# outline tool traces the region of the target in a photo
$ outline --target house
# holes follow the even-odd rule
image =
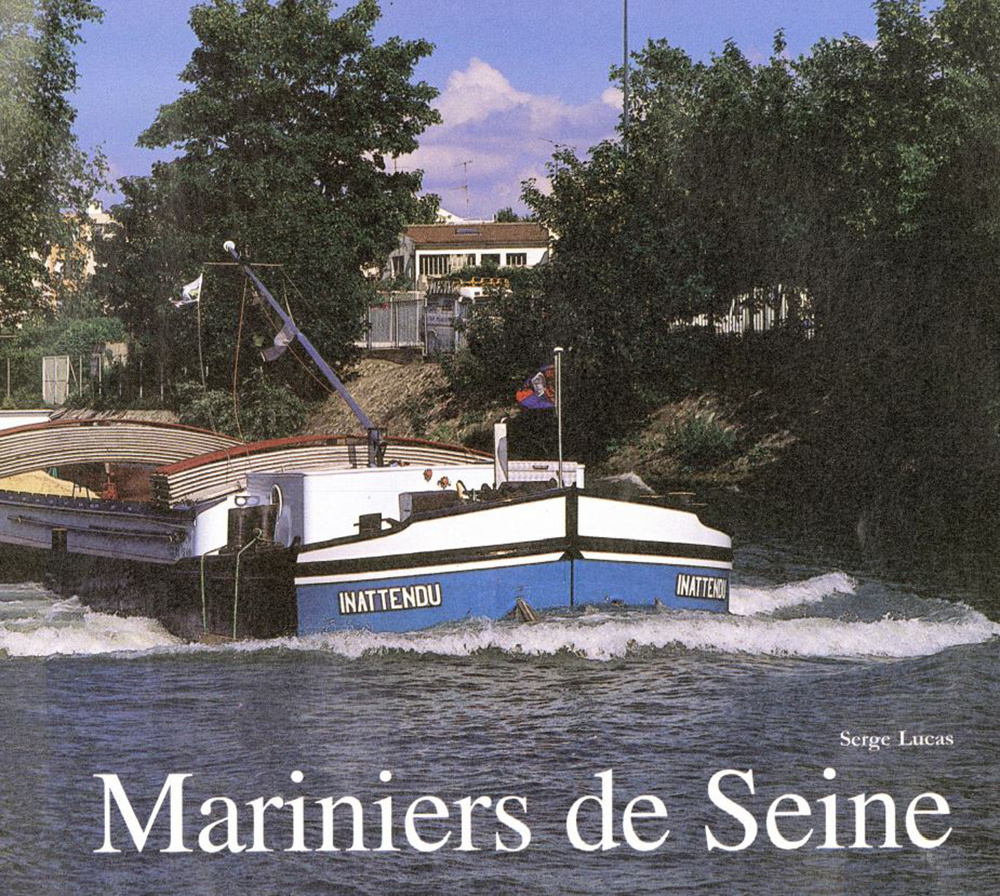
[[[95,243],[108,237],[113,220],[100,204],[94,203],[81,216],[77,242],[71,246],[52,245],[44,261],[50,280],[49,284],[36,283],[37,287],[43,292],[49,305],[54,308],[68,297],[80,291],[83,286],[96,272]],[[73,213],[66,213],[68,219]]]
[[[492,222],[455,219],[446,223],[440,222],[428,225],[410,225],[400,234],[398,248],[391,253],[381,272],[382,285],[380,301],[368,309],[365,324],[365,336],[357,344],[374,351],[418,347],[426,354],[455,351],[464,344],[463,325],[477,301],[485,298],[505,281],[495,280],[459,283],[448,276],[461,269],[474,266],[531,267],[548,261],[554,240],[546,228],[535,222]]]
[[[390,256],[383,272],[383,279],[406,278],[416,291],[425,291],[433,278],[442,277],[467,266],[494,265],[498,267],[531,267],[548,260],[551,249],[552,239],[547,229],[536,222],[499,223],[495,222],[461,222],[457,223],[408,226],[400,237],[399,246]]]

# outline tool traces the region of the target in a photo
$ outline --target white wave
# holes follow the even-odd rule
[[[18,594],[27,592],[32,594],[51,595],[51,592],[47,591],[42,583],[35,582],[20,582],[16,583],[5,583],[0,586],[0,601],[7,595]]]
[[[757,587],[737,586],[732,588],[730,598],[730,613],[743,616],[764,613],[771,613],[776,610],[792,606],[815,603],[834,593],[851,595],[856,593],[857,583],[853,578],[842,572],[836,571],[803,580],[770,587]]]
[[[545,620],[533,625],[481,622],[404,634],[351,631],[265,641],[239,643],[203,649],[247,651],[280,648],[299,650],[325,650],[352,659],[388,651],[459,657],[494,650],[514,655],[540,656],[566,652],[592,660],[620,659],[639,650],[676,648],[726,654],[818,658],[904,658],[930,655],[958,645],[981,643],[1000,635],[1000,627],[975,610],[964,608],[959,618],[947,622],[924,619],[884,619],[873,622],[848,622],[824,618],[778,619],[716,615],[662,613],[620,618],[598,615],[582,618]]]
[[[50,602],[40,616],[0,622],[0,653],[17,657],[114,653],[129,658],[160,654],[275,650],[325,651],[351,659],[387,652],[464,657],[495,650],[512,655],[543,656],[565,652],[593,660],[612,660],[647,650],[675,649],[737,655],[818,658],[900,658],[926,656],[960,645],[982,643],[1000,635],[1000,626],[964,604],[928,605],[929,614],[913,618],[884,618],[868,621],[816,617],[781,619],[766,615],[778,608],[819,602],[832,593],[853,594],[858,584],[847,575],[837,572],[775,587],[734,589],[734,615],[668,611],[598,610],[575,616],[545,616],[535,625],[473,620],[411,633],[338,632],[270,640],[209,645],[185,643],[171,635],[154,620],[137,617],[119,617],[85,610],[75,599]]]
[[[52,606],[44,619],[33,619],[16,626],[10,623],[0,628],[0,652],[14,657],[44,657],[56,655],[89,655],[123,651],[141,651],[178,645],[183,642],[171,635],[155,620],[139,617],[122,617],[89,611],[74,614],[74,618],[63,623],[55,623],[55,617],[75,609],[62,602]]]

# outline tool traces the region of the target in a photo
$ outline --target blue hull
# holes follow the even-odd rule
[[[299,634],[309,634],[348,629],[394,632],[410,631],[469,618],[501,619],[511,613],[520,597],[536,610],[542,610],[599,605],[652,606],[658,602],[667,607],[715,612],[728,612],[730,569],[703,566],[564,558],[554,561],[477,569],[473,566],[455,571],[422,573],[419,569],[387,572],[384,577],[296,585]]]

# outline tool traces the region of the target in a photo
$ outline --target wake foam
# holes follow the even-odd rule
[[[122,617],[85,610],[76,599],[52,601],[46,604],[43,613],[4,620],[0,628],[0,654],[16,657],[45,657],[57,655],[90,655],[126,651],[144,651],[181,645],[181,641],[171,635],[155,620],[139,617]],[[12,605],[13,601],[2,601],[0,607]]]
[[[119,617],[85,610],[76,600],[50,602],[41,616],[0,621],[0,652],[15,657],[113,653],[129,657],[193,653],[241,653],[268,650],[321,651],[352,659],[388,653],[466,657],[495,651],[514,656],[551,656],[563,653],[601,662],[656,651],[680,650],[749,656],[820,658],[902,658],[928,656],[953,647],[982,643],[1000,636],[1000,626],[964,604],[920,599],[921,615],[895,619],[893,599],[885,598],[884,615],[867,621],[816,616],[783,619],[769,614],[791,606],[815,604],[834,594],[855,595],[858,583],[842,572],[833,572],[797,582],[771,587],[738,587],[732,592],[733,615],[641,609],[590,612],[583,615],[543,615],[539,623],[528,625],[504,621],[472,620],[412,633],[382,633],[351,631],[217,645],[188,644],[173,637],[153,619]]]
[[[457,657],[493,650],[510,654],[542,656],[565,652],[593,660],[612,660],[645,650],[685,649],[730,654],[827,658],[851,658],[870,657],[901,658],[930,655],[958,645],[984,642],[1000,634],[1000,627],[975,611],[969,610],[954,622],[939,622],[917,619],[852,622],[814,618],[782,620],[753,617],[664,614],[645,614],[639,618],[602,618],[546,620],[530,626],[484,622],[451,629],[403,634],[360,632],[333,633],[283,641],[280,645],[291,649],[328,650],[348,658],[357,658],[377,652],[409,652]],[[274,641],[234,645],[227,649],[248,650],[277,646]]]
[[[833,594],[854,595],[857,590],[857,582],[851,577],[842,572],[837,571],[817,576],[801,581],[767,587],[735,587],[731,590],[730,601],[730,613],[743,616],[773,612],[788,607],[819,602]]]

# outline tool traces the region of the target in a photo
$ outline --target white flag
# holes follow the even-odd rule
[[[176,307],[180,307],[196,303],[200,301],[200,297],[203,279],[203,273],[196,280],[184,286],[182,290],[182,294],[180,299],[171,299],[172,304]]]
[[[265,361],[273,361],[280,357],[284,352],[287,346],[292,342],[295,337],[295,331],[290,324],[285,324],[280,331],[276,334],[273,345],[262,350],[262,355]]]

